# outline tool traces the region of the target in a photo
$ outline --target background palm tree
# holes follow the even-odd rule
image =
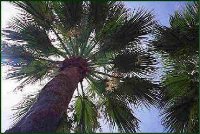
[[[166,75],[164,75],[163,81],[163,85],[164,89],[162,92],[162,97],[161,104],[163,120],[162,120],[165,127],[169,132],[199,132],[199,121],[198,108],[199,104],[198,102],[199,94],[198,96],[199,74],[198,70],[199,64],[198,54],[199,40],[199,2],[194,2],[192,3],[188,3],[182,11],[178,11],[173,14],[170,18],[170,27],[166,27],[158,25],[155,31],[155,39],[153,43],[156,49],[162,52],[163,57],[165,60],[165,65],[167,69]]]
[[[21,84],[15,89],[20,90],[26,85],[34,83],[39,80],[47,79],[51,80],[35,95],[29,95],[16,107],[15,122],[12,128],[6,132],[31,132],[54,131],[65,131],[94,132],[100,128],[98,120],[101,116],[105,117],[111,127],[117,126],[121,132],[136,132],[139,120],[134,115],[133,110],[129,107],[132,105],[137,106],[144,104],[147,106],[157,104],[158,98],[158,85],[150,81],[146,76],[155,69],[156,62],[152,53],[142,47],[145,43],[146,36],[151,32],[155,23],[153,14],[143,9],[134,10],[131,14],[120,2],[105,2],[101,3],[91,2],[48,2],[12,2],[22,13],[18,16],[12,19],[7,30],[2,30],[6,39],[2,45],[2,57],[4,60],[3,64],[7,64],[13,67],[13,71],[8,73],[8,78],[23,80]],[[82,82],[87,83],[87,87],[85,89]],[[70,110],[73,114],[69,117]],[[74,94],[76,88],[78,92]],[[71,100],[72,105],[68,105]]]

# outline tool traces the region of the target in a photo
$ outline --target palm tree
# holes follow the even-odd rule
[[[176,11],[170,18],[170,27],[157,26],[155,34],[155,40],[153,43],[156,49],[163,52],[163,55],[166,62],[165,63],[167,68],[166,74],[163,79],[163,85],[164,89],[162,92],[162,99],[161,104],[163,120],[162,120],[164,125],[169,132],[185,132],[194,133],[199,132],[198,106],[199,106],[198,100],[199,100],[198,90],[199,80],[198,81],[199,74],[198,69],[199,65],[198,61],[199,61],[198,57],[199,37],[198,33],[199,27],[199,2],[194,2],[192,3],[188,3],[183,11]]]
[[[3,63],[13,67],[12,71],[8,73],[8,78],[23,80],[16,90],[21,90],[25,85],[34,83],[39,80],[49,79],[49,82],[35,95],[29,95],[15,108],[18,110],[15,115],[16,119],[13,127],[5,132],[42,132],[63,131],[94,132],[100,127],[98,120],[102,114],[113,128],[116,125],[121,132],[136,132],[139,120],[135,117],[130,105],[138,106],[144,104],[147,106],[157,104],[158,94],[157,92],[158,88],[157,84],[153,83],[148,79],[144,77],[154,70],[154,66],[156,62],[152,54],[144,49],[141,44],[145,43],[146,36],[150,33],[155,22],[152,13],[142,9],[135,10],[131,14],[120,2],[105,2],[101,3],[91,2],[31,2],[28,1],[24,2],[12,2],[22,13],[18,16],[13,18],[9,25],[8,29],[3,30],[5,40],[2,45],[2,53]],[[70,109],[73,114],[69,117]],[[88,86],[85,88],[84,83]]]

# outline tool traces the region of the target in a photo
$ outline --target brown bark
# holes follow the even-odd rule
[[[39,95],[38,99],[34,105],[33,103],[33,105],[28,112],[15,126],[5,132],[54,132],[56,129],[61,118],[69,103],[78,84],[80,76],[78,68],[74,67],[70,67],[72,68],[67,68],[62,71],[54,78],[44,86]]]

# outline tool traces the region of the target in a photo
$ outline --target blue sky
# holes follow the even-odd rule
[[[136,9],[139,7],[143,7],[148,10],[154,10],[154,13],[157,21],[159,21],[162,25],[169,26],[169,15],[173,14],[175,10],[181,10],[183,6],[186,2],[154,2],[156,1],[148,2],[134,1],[130,1],[128,2],[124,2],[126,7],[130,8],[132,11],[135,7]],[[141,121],[140,126],[140,132],[152,132],[150,133],[157,132],[163,132],[164,130],[163,126],[161,124],[161,119],[159,116],[159,110],[155,108],[151,107],[152,108],[146,109],[145,107],[141,107],[136,110],[134,110],[138,119]],[[12,10],[11,11],[10,5],[8,5],[4,4],[4,8],[2,5],[2,12],[5,12],[2,15],[3,20],[1,25],[5,25],[5,21],[16,11]],[[8,110],[9,110],[11,105],[11,101],[9,101],[9,106],[8,106],[7,102],[5,107],[3,107],[4,109],[2,116],[4,119],[1,121],[6,121],[6,123],[4,122],[2,122],[2,124],[6,124],[2,127],[4,131],[8,126],[9,124],[8,119],[9,115],[5,115],[9,113]],[[5,94],[3,89],[3,98],[3,100],[9,100],[9,97],[14,97],[13,103],[13,105],[15,100],[15,103],[18,99],[16,95],[11,95],[8,97],[6,91]],[[10,86],[13,85],[11,81],[6,81],[2,80],[2,85],[4,85],[8,87],[9,84],[5,84],[7,83],[5,82],[10,83]],[[110,131],[106,125],[104,125],[103,128],[103,132],[110,132]],[[2,86],[3,88],[5,87],[3,86]],[[9,8],[9,13],[8,11]],[[116,131],[115,129],[114,132]]]
[[[126,7],[130,8],[131,10],[135,8],[137,9],[139,7],[143,7],[148,10],[153,10],[154,13],[157,21],[159,21],[162,25],[169,26],[169,16],[173,14],[175,10],[181,10],[182,8],[187,2],[183,1],[176,2],[174,1],[175,2],[165,1],[150,1],[152,2],[145,1],[141,2],[143,1],[131,1],[127,2],[124,2]]]

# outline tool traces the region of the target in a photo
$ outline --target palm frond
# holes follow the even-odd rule
[[[142,73],[146,74],[154,71],[156,68],[155,66],[157,63],[155,59],[152,54],[145,52],[140,51],[136,51],[130,52],[132,51],[126,51],[125,49],[125,51],[117,55],[113,60],[113,64],[114,64],[113,68],[117,70],[118,72],[127,73],[133,72],[138,73]]]
[[[177,54],[178,55],[188,55],[196,53],[198,53],[199,39],[198,33],[199,29],[199,6],[198,2],[196,3],[188,3],[183,11],[179,11],[175,12],[175,14],[170,17],[170,27],[168,27],[157,25],[154,31],[155,35],[155,41],[153,41],[153,45],[160,51],[161,50],[168,53],[175,58]]]
[[[22,68],[17,69],[12,73],[8,74],[8,78],[14,78],[19,76],[28,77],[33,77],[37,80],[40,79],[49,72],[49,69],[53,69],[52,68],[50,64],[52,64],[47,62],[48,61],[35,60],[33,61],[29,64],[25,66],[20,67]]]
[[[197,70],[198,70],[198,62],[192,62],[192,60],[185,59],[182,63],[182,61],[177,62],[175,67],[173,71],[166,76],[163,81],[163,85],[165,88],[161,93],[162,97],[161,101],[162,115],[162,121],[166,129],[170,132],[185,132],[194,133],[199,131],[198,124],[199,120],[198,115],[198,97],[199,79],[198,81],[199,74]],[[194,57],[193,60],[195,60]]]
[[[188,96],[184,96],[182,97],[177,99],[170,103],[173,103],[169,106],[164,108],[162,115],[163,117],[162,122],[166,129],[170,132],[184,132],[195,133],[199,131],[198,124],[198,107],[197,101],[199,100],[195,100],[192,98],[188,98]],[[199,98],[194,98],[197,99]]]
[[[20,10],[21,10],[24,15],[31,17],[32,20],[31,21],[35,22],[39,25],[43,27],[47,30],[50,28],[53,23],[55,19],[55,17],[52,11],[51,9],[50,11],[51,7],[52,7],[50,2],[46,1],[41,2],[29,1],[22,1],[24,2],[19,1],[15,1],[11,3],[18,8]]]
[[[175,14],[171,16],[169,22],[170,20],[170,24],[172,28],[179,28],[183,30],[188,27],[196,27],[194,26],[198,25],[199,15],[198,16],[199,12],[199,6],[198,2],[194,2],[190,3],[187,3],[185,7],[185,10],[184,10],[180,12],[181,11],[177,11],[174,13]]]
[[[106,88],[106,79],[104,80],[96,80],[91,77],[88,77],[89,81],[89,85],[90,83],[89,87],[89,91],[92,93],[96,93],[99,95],[97,96],[102,96],[103,94],[104,92],[105,94]]]
[[[83,12],[83,2],[65,1],[67,2],[53,2],[53,4],[54,10],[58,18],[57,18],[59,23],[61,23],[61,25],[65,30],[69,29],[73,27],[75,27],[80,24]]]
[[[158,105],[159,99],[160,101],[159,92],[159,85],[155,84],[148,80],[140,78],[134,77],[130,78],[127,78],[123,79],[123,81],[119,83],[119,85],[115,88],[113,93],[118,96],[123,100],[127,100],[130,104],[131,103],[135,104],[135,106],[138,106],[142,104],[148,107],[150,105]]]
[[[99,31],[103,26],[107,18],[107,15],[109,11],[109,4],[112,2],[95,2],[91,1],[89,5],[89,16],[91,25],[93,25],[93,26],[96,31],[97,34]]]
[[[86,96],[82,97],[83,96],[79,96],[76,101],[75,104],[75,122],[77,123],[76,127],[76,131],[79,132],[87,132],[85,133],[94,132],[98,127],[99,129],[99,122],[97,121],[98,117],[98,115],[96,107]]]
[[[51,41],[47,34],[45,30],[33,24],[25,24],[27,25],[23,25],[19,31],[6,30],[2,31],[4,32],[4,36],[8,39],[6,40],[18,41],[16,42],[26,43],[23,45],[27,45],[28,48],[34,50],[32,51],[37,51],[35,52],[40,53],[44,56],[48,56],[57,54],[58,55],[63,55],[62,51],[60,51],[52,45]],[[13,22],[11,23],[15,23],[17,22]]]
[[[112,96],[108,94],[102,104],[102,108],[107,121],[109,122],[112,127],[116,127],[117,126],[120,132],[133,133],[134,131],[135,133],[138,128],[138,124],[139,120],[133,115],[133,112],[128,106],[125,102],[120,100],[115,97],[112,97]]]
[[[40,81],[46,78],[49,78],[55,75],[52,75],[58,71],[58,67],[56,71],[56,67],[53,65],[52,64],[54,63],[50,63],[44,60],[33,60],[33,61],[28,64],[29,65],[24,65],[19,68],[15,68],[7,74],[7,79],[14,79],[23,80],[20,85],[15,88],[15,90],[21,90],[24,86],[28,84],[32,84],[40,80]]]
[[[118,21],[118,26],[111,31],[110,31],[108,35],[106,35],[101,44],[101,49],[104,50],[108,51],[109,50],[119,50],[123,49],[127,46],[134,42],[136,44],[142,40],[140,39],[144,39],[144,36],[150,33],[151,32],[154,25],[155,24],[154,17],[151,12],[147,11],[143,9],[139,9],[134,11],[132,16],[124,18],[122,19],[123,21],[119,23]]]

